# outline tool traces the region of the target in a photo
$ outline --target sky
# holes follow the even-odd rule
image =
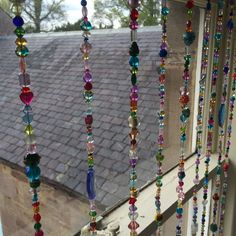
[[[65,3],[64,3],[67,14],[67,21],[70,21],[68,22],[73,23],[77,21],[78,21],[82,16],[81,8],[82,9],[80,2],[82,1],[78,0],[65,0]],[[93,4],[93,0],[87,0],[88,4],[87,6],[88,10],[88,16],[90,20],[92,15],[93,15],[94,9]]]

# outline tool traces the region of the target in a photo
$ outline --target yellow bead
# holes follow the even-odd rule
[[[21,46],[26,46],[27,44],[27,43],[26,39],[22,38],[17,38],[15,42],[16,45]]]
[[[32,135],[34,131],[32,126],[31,125],[27,125],[25,129],[25,133],[28,135]]]

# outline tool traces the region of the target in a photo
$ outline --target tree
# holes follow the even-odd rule
[[[78,21],[73,24],[69,23],[69,22],[65,24],[61,25],[63,26],[57,27],[56,27],[54,31],[56,32],[60,32],[63,31],[61,32],[68,31],[74,31],[81,30],[81,25],[80,27],[82,20],[83,19],[79,19]]]
[[[26,0],[26,2],[24,6],[24,11],[30,22],[33,26],[34,32],[40,32],[42,27],[42,23],[48,24],[49,22],[52,23],[56,21],[64,20],[65,18],[65,12],[63,8],[63,4],[64,0],[51,0],[53,1],[49,2],[46,0]]]
[[[115,24],[116,23],[120,25],[122,27],[127,27],[129,24],[129,14],[127,0],[95,0],[94,3],[94,11],[95,9],[94,18],[94,23],[98,25],[100,29],[101,28],[113,28]],[[156,0],[141,0],[141,4],[139,14],[140,12],[139,20],[139,24],[144,26],[157,25],[160,23],[160,2]]]

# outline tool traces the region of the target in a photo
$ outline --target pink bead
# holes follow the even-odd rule
[[[84,74],[83,78],[84,82],[88,83],[86,82],[92,82],[92,76],[89,71],[90,70],[86,70],[86,72]]]
[[[139,29],[138,28],[138,22],[136,21],[131,21],[130,24],[130,29],[135,30]]]

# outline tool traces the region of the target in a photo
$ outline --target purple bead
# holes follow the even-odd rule
[[[138,86],[136,85],[131,88],[131,93],[137,93],[138,91]]]
[[[130,95],[130,99],[133,101],[138,101],[138,94],[136,93],[131,93]]]
[[[84,74],[83,78],[84,82],[92,82],[92,76],[89,71],[90,70],[86,70],[86,72]]]
[[[139,29],[138,28],[138,22],[136,21],[131,21],[130,24],[130,29],[135,30]]]
[[[163,49],[167,50],[168,46],[167,43],[163,42],[160,48]]]
[[[130,159],[130,164],[131,166],[135,166],[137,163],[137,159]]]

